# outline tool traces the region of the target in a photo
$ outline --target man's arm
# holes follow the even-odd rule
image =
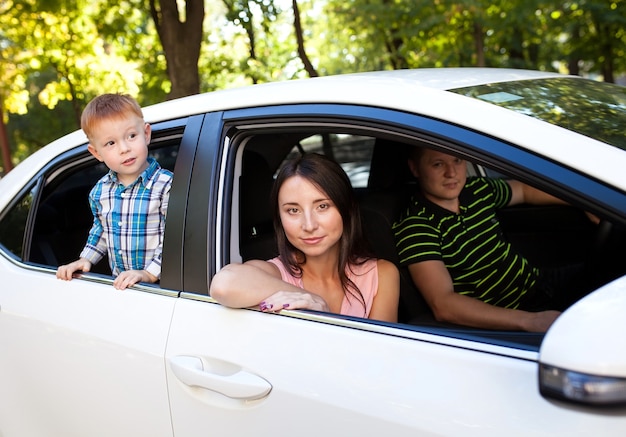
[[[409,271],[415,284],[422,294],[438,321],[485,329],[518,330],[537,332],[545,332],[560,313],[556,311],[532,312],[502,308],[491,305],[474,298],[459,294],[454,291],[453,282],[449,273],[443,262],[438,260],[429,260],[409,265]]]
[[[521,182],[514,180],[506,180],[512,191],[512,195],[508,205],[509,206],[520,204],[545,205],[556,204],[567,205],[568,203],[556,197]]]
[[[520,204],[543,205],[569,205],[569,203],[535,188],[515,180],[507,180],[507,182],[511,188],[512,192],[512,196],[508,206]],[[595,224],[599,224],[600,218],[594,214],[585,210],[585,214],[590,221]]]

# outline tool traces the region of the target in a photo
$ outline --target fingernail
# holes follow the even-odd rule
[[[290,304],[286,303],[282,305],[283,309],[285,309],[289,307],[289,305]]]

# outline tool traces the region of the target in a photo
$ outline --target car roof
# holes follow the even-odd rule
[[[626,153],[622,150],[574,132],[484,101],[447,91],[456,88],[498,82],[564,77],[556,73],[511,69],[466,67],[462,68],[438,68],[368,72],[260,84],[200,94],[164,102],[143,108],[146,121],[154,123],[207,112],[293,104],[344,104],[393,109],[446,121],[497,137],[531,151],[585,172],[609,184],[626,191]],[[37,152],[38,158],[31,160],[27,158],[22,164],[33,167],[29,172],[36,171],[37,162],[46,161],[61,153],[86,141],[84,134],[79,130],[55,141]],[[586,80],[577,76],[567,76],[577,79]]]
[[[394,108],[417,108],[423,99],[413,100],[406,98],[411,94],[425,94],[440,95],[442,91],[491,83],[557,77],[564,77],[557,73],[510,69],[464,67],[466,68],[433,68],[406,70],[392,70],[345,74],[252,85],[190,96],[146,107],[144,111],[146,118],[155,121],[172,118],[172,114],[181,114],[200,113],[221,110],[229,110],[247,107],[309,103],[342,103]],[[381,99],[381,93],[385,98]]]
[[[626,191],[626,172],[622,171],[626,163],[626,152],[617,148],[577,133],[487,102],[448,91],[452,89],[498,82],[568,77],[578,80],[589,80],[576,76],[568,76],[556,73],[527,70],[465,67],[461,68],[437,68],[383,71],[348,74],[254,85],[191,96],[147,107],[144,111],[147,121],[159,121],[196,113],[280,105],[301,104],[350,104],[398,110],[421,115],[463,126],[503,139],[531,151],[583,171]],[[591,152],[595,156],[602,159],[589,160]]]

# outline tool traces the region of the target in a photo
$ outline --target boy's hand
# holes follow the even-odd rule
[[[159,279],[153,275],[145,270],[128,270],[120,273],[114,280],[113,285],[116,289],[121,290],[125,289],[139,282],[143,282],[154,283]]]
[[[89,272],[92,265],[91,262],[81,257],[80,259],[71,263],[65,265],[59,266],[56,273],[56,278],[64,280],[70,280],[74,277],[74,273],[78,271]]]

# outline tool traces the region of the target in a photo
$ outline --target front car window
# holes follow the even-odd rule
[[[451,91],[465,96],[479,99],[563,127],[622,149],[626,149],[626,137],[623,133],[626,129],[626,88],[617,85],[578,78],[550,78],[537,80],[526,80],[503,83],[495,83],[456,89]]]

